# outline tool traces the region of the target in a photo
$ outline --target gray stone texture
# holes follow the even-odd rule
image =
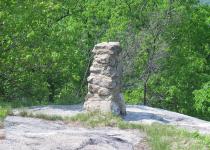
[[[5,132],[4,139],[0,139],[0,150],[139,150],[139,146],[143,146],[142,150],[147,148],[147,144],[143,141],[146,141],[146,134],[142,133],[137,130],[123,130],[116,128],[103,127],[99,128],[87,128],[80,126],[77,124],[67,124],[63,122],[59,121],[50,121],[34,118],[27,118],[15,116],[8,116],[5,120]],[[63,112],[65,115],[65,106]],[[54,110],[54,107],[50,109]]]
[[[87,77],[88,85],[88,91],[84,105],[84,108],[88,111],[93,111],[112,112],[119,115],[125,115],[126,113],[126,109],[124,101],[122,96],[120,92],[121,92],[121,84],[122,68],[119,62],[119,55],[121,51],[120,47],[119,42],[102,42],[104,43],[97,44],[92,51],[94,54],[94,58],[92,64],[90,68],[90,74],[88,78]]]

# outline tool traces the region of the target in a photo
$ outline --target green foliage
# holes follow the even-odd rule
[[[172,24],[169,28],[169,33],[174,32],[173,37],[171,35],[167,35],[167,40],[170,40],[169,45],[170,43],[169,52],[168,50],[169,56],[163,64],[163,69],[160,74],[159,79],[155,82],[161,84],[161,86],[157,88],[157,92],[164,93],[165,101],[163,101],[162,107],[169,108],[176,111],[193,115],[197,115],[193,113],[195,109],[194,107],[189,107],[195,104],[194,98],[193,91],[200,88],[203,85],[201,84],[209,81],[209,64],[210,66],[209,57],[209,42],[210,32],[207,32],[210,26],[206,22],[207,16],[209,16],[209,7],[193,7],[188,10],[184,10],[182,15],[183,21],[174,26]],[[188,16],[190,12],[190,17]],[[172,40],[169,38],[174,38]]]
[[[198,112],[199,113],[203,116],[202,117],[209,120],[210,118],[209,119],[210,111],[210,82],[208,82],[204,84],[201,89],[197,90],[196,89],[193,93],[195,96],[195,107]]]
[[[126,103],[131,104],[136,104],[134,105],[139,104],[141,104],[142,103],[143,95],[142,89],[138,88],[140,89],[136,89],[126,90],[124,93],[124,98],[126,102]]]
[[[210,40],[209,23],[210,7],[207,5],[201,5],[192,1],[180,2],[176,1],[172,4],[166,3],[159,3],[155,12],[148,16],[148,21],[140,32],[139,37],[139,42],[141,42],[141,46],[137,49],[137,53],[133,59],[135,59],[133,72],[129,80],[134,80],[136,83],[136,79],[142,79],[138,81],[138,87],[135,89],[142,89],[140,96],[138,101],[143,101],[142,96],[145,82],[147,86],[147,95],[148,105],[172,110],[191,115],[198,116],[202,118],[209,119],[209,118],[203,116],[208,116],[207,111],[203,111],[203,114],[195,111],[198,103],[202,108],[208,107],[197,98],[194,98],[194,90],[201,89],[203,84],[210,81],[210,67],[210,49],[209,44]],[[125,93],[129,93],[129,89],[125,92]],[[173,8],[173,12],[169,11]],[[132,100],[132,96],[128,98]],[[165,11],[169,12],[166,15]],[[134,95],[134,99],[136,99]]]
[[[2,119],[6,117],[9,113],[10,112],[9,108],[6,108],[0,107],[0,119]]]
[[[104,41],[120,41],[123,49],[121,59],[124,66],[124,85],[133,84],[128,89],[126,85],[123,91],[127,102],[131,104],[141,104],[145,96],[148,105],[164,108],[200,117],[204,116],[208,116],[208,108],[204,105],[208,100],[199,97],[197,90],[202,89],[202,85],[209,82],[210,68],[210,37],[209,26],[210,6],[201,4],[196,0],[169,1],[167,0],[152,0],[148,1],[142,0],[96,0],[86,1],[78,0],[64,1],[50,0],[24,1],[0,0],[0,7],[0,101],[15,101],[16,105],[33,105],[53,103],[61,104],[78,103],[82,101],[86,92],[86,78],[90,72],[87,71],[91,61],[91,50],[95,44]]]
[[[1,1],[2,10],[1,11],[3,22],[1,38],[2,39],[1,50],[2,51],[1,58],[1,84],[3,85],[1,91],[3,98],[8,100],[19,99],[27,99],[43,101],[44,100],[54,101],[54,98],[59,99],[68,93],[72,93],[78,89],[84,68],[85,62],[84,58],[85,54],[79,49],[83,49],[82,44],[78,45],[81,34],[80,35],[81,23],[74,18],[70,17],[70,15],[64,20],[61,19],[66,13],[65,9],[70,9],[58,2],[45,1],[27,2]]]
[[[8,107],[3,106],[5,107],[0,106],[0,129],[3,128],[4,124],[3,126],[3,121],[6,116],[10,113],[10,107],[6,106]]]

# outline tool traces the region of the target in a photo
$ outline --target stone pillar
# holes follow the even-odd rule
[[[121,88],[121,84],[122,68],[120,64],[119,63],[118,57],[121,50],[119,43],[120,42],[102,42],[104,43],[97,44],[92,51],[94,53],[94,57],[92,65],[90,68],[90,75],[87,79],[88,83],[88,93],[86,97],[86,100],[84,104],[84,108],[88,111],[93,111],[112,112],[119,115],[125,115],[126,113],[126,109],[124,101],[121,92],[120,94]]]

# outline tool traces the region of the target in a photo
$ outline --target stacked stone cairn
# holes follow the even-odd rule
[[[125,115],[126,113],[126,108],[121,92],[120,94],[121,88],[122,67],[119,62],[119,55],[121,51],[120,47],[119,42],[102,42],[104,43],[97,44],[92,51],[94,54],[94,58],[92,64],[90,68],[90,74],[88,78],[87,77],[88,85],[88,93],[86,97],[86,100],[84,104],[84,108],[88,111],[93,111],[110,112],[114,113],[118,115]]]

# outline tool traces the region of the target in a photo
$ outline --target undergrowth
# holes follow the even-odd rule
[[[4,119],[11,111],[10,112],[11,108],[9,107],[4,107],[0,106],[0,128],[3,128],[3,121]]]

